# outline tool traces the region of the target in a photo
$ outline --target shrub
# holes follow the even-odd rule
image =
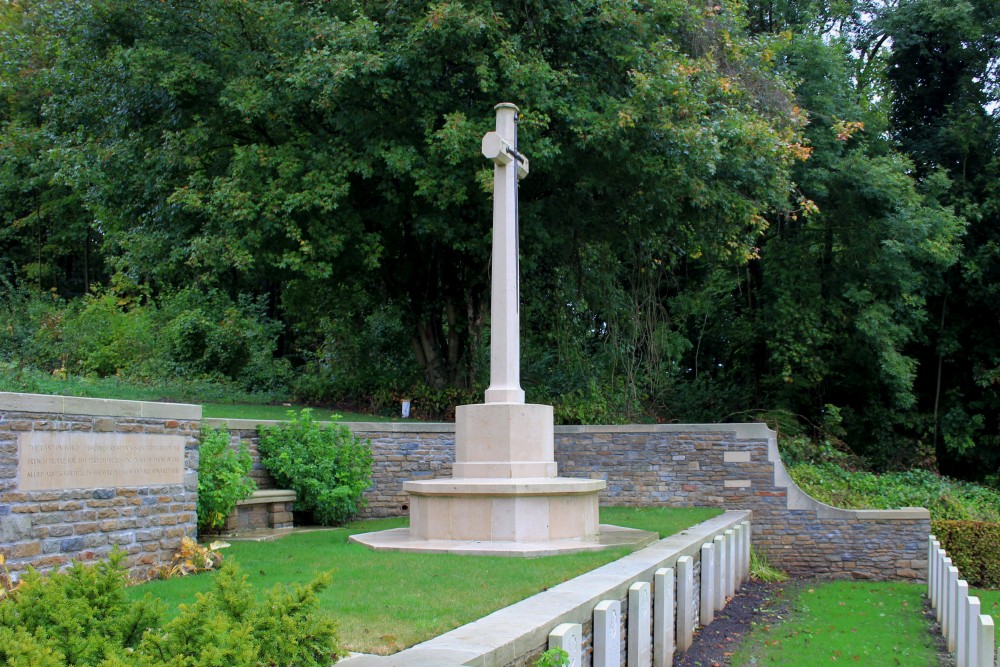
[[[932,531],[970,586],[981,588],[1000,589],[1000,552],[996,549],[1000,541],[1000,523],[987,522],[935,520],[932,524]]]
[[[565,667],[571,665],[569,655],[563,648],[554,647],[548,649],[542,653],[534,664],[534,667]]]
[[[256,484],[248,476],[252,466],[252,458],[245,444],[240,442],[238,449],[233,449],[230,445],[230,434],[225,429],[203,430],[199,450],[199,467],[197,513],[199,530],[213,531],[222,527],[230,513],[234,510],[238,502],[251,496],[256,488]]]
[[[305,586],[274,587],[260,599],[236,566],[226,565],[213,579],[214,590],[199,596],[194,604],[182,606],[179,616],[163,625],[161,605],[148,596],[138,601],[129,601],[123,590],[127,584],[123,552],[115,551],[109,560],[90,567],[75,563],[69,570],[43,576],[31,570],[7,601],[0,603],[0,664],[16,667],[55,667],[94,665],[105,667],[186,667],[282,665],[325,667],[340,655],[332,620],[318,614],[316,592],[329,585],[329,574]]]
[[[354,515],[363,504],[363,492],[370,484],[373,460],[369,441],[362,441],[343,425],[335,424],[321,425],[313,420],[309,408],[300,412],[288,411],[289,421],[272,427],[266,426],[260,429],[261,438],[259,448],[262,463],[267,468],[278,485],[295,490],[297,494],[295,509],[311,512],[315,520],[324,525],[342,523]]]

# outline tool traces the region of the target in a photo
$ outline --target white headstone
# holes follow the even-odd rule
[[[964,652],[966,665],[969,667],[977,667],[978,659],[978,617],[981,611],[981,604],[979,598],[974,596],[970,596],[966,598],[966,603],[964,611],[966,620],[965,625],[966,631],[964,636],[959,639],[964,642],[966,647]]]
[[[743,571],[743,557],[745,533],[745,527],[741,524],[734,527],[734,532],[736,544],[736,548],[735,587],[734,592],[742,586],[744,580]]]
[[[517,181],[528,174],[528,160],[517,150],[517,122],[518,108],[509,102],[496,105],[496,130],[485,135],[482,141],[482,154],[494,162],[494,181],[490,345],[491,354],[490,373],[490,385],[485,394],[485,403],[524,403],[524,391],[520,388],[519,367],[519,286],[518,245],[518,204]]]
[[[960,588],[959,583],[959,572],[957,567],[951,566],[948,568],[949,574],[949,589],[948,598],[947,621],[945,628],[945,635],[947,639],[948,650],[952,652],[956,650],[957,625],[959,604],[960,604],[959,595]]]
[[[679,652],[686,652],[692,644],[695,625],[695,594],[693,576],[693,558],[686,556],[678,559],[676,564],[677,568],[677,591],[676,595],[677,617],[676,645]]]
[[[945,611],[947,607],[949,595],[949,568],[951,564],[951,560],[947,557],[945,551],[940,550],[941,560],[940,566],[939,603],[936,613],[937,620],[944,635],[947,618]]]
[[[957,586],[956,622],[954,636],[954,647],[953,649],[956,653],[956,660],[958,667],[967,667],[967,650],[966,639],[968,632],[967,602],[968,594],[968,583],[964,580],[959,580]],[[950,639],[949,645],[953,644]]]
[[[931,608],[936,608],[937,604],[936,592],[935,588],[937,559],[935,558],[936,552],[936,539],[934,535],[930,535],[928,539],[928,597]]]
[[[737,575],[736,540],[735,530],[729,529],[723,532],[726,539],[726,549],[727,553],[726,560],[726,581],[727,583],[726,594],[729,599],[734,596],[738,586],[736,581]]]
[[[582,625],[577,623],[564,623],[559,625],[548,635],[548,648],[560,648],[568,653],[569,663],[568,667],[581,667],[582,661]]]
[[[714,619],[715,595],[715,547],[713,543],[707,543],[702,545],[700,553],[701,559],[700,594],[700,625],[706,626],[712,623]]]
[[[977,625],[979,638],[978,643],[978,656],[979,662],[977,667],[995,667],[995,656],[996,652],[995,639],[995,630],[993,618],[988,615],[979,615]]]
[[[936,554],[936,538],[930,534],[928,541],[928,597],[931,608],[935,610],[937,606],[936,585],[937,561]]]
[[[627,663],[628,667],[651,667],[652,661],[651,632],[651,588],[649,582],[638,582],[630,585],[628,597],[628,640]]]
[[[653,642],[653,667],[671,667],[673,662],[674,646],[675,611],[675,580],[673,568],[660,568],[654,572],[654,619]]]
[[[727,548],[724,536],[719,535],[714,538],[715,552],[715,570],[716,574],[715,579],[716,584],[715,593],[715,602],[714,611],[720,611],[725,607],[726,601],[726,592],[728,584],[726,581],[726,574],[728,570],[726,563]]]
[[[599,603],[594,610],[593,630],[594,638],[593,667],[621,667],[621,638],[620,634],[621,612],[621,603],[617,600],[606,600]]]
[[[741,556],[742,570],[742,576],[741,583],[746,583],[750,578],[750,557],[751,547],[752,529],[751,525],[748,521],[744,521],[741,525],[743,528],[743,548]]]

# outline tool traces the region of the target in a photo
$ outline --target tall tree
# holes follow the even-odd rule
[[[522,106],[521,140],[532,159],[533,174],[522,190],[525,267],[547,272],[572,261],[586,242],[606,242],[619,257],[629,257],[636,246],[655,238],[658,250],[745,259],[764,222],[761,214],[784,199],[797,143],[794,113],[758,46],[742,37],[742,18],[726,1],[702,9],[678,0],[661,0],[635,5],[612,2],[275,2],[271,0],[170,2],[101,0],[91,3],[38,2],[26,10],[58,40],[61,49],[45,70],[49,90],[41,123],[63,165],[57,183],[75,193],[104,236],[104,251],[120,286],[200,284],[240,291],[279,293],[286,319],[300,331],[317,331],[325,317],[366,323],[386,304],[405,325],[428,383],[468,385],[476,372],[472,351],[485,323],[489,225],[488,166],[478,153],[479,139],[491,127],[493,103],[511,99]]]
[[[927,179],[944,174],[951,182],[939,197],[967,219],[969,225],[960,262],[947,274],[947,288],[933,306],[937,330],[923,356],[921,381],[924,407],[932,422],[928,438],[936,445],[947,472],[983,477],[1000,463],[1000,348],[994,331],[1000,318],[1000,195],[996,186],[1000,177],[1000,70],[1000,13],[995,2],[984,0],[908,1],[886,15],[884,23],[893,41],[887,76],[892,90],[891,130],[903,149],[913,158],[919,177]]]

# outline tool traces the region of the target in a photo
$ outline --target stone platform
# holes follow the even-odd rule
[[[603,480],[543,477],[539,478],[456,478],[405,482],[404,489],[410,496],[410,530],[414,538],[453,540],[491,540],[521,542],[534,542],[573,538],[586,538],[598,534],[598,492],[606,486]]]
[[[658,533],[601,524],[597,534],[587,538],[573,538],[539,541],[467,540],[424,539],[414,537],[408,527],[353,535],[348,539],[377,551],[404,551],[430,553],[448,553],[462,555],[520,557],[536,557],[597,550],[615,546],[629,546],[635,549],[642,548],[658,540]]]

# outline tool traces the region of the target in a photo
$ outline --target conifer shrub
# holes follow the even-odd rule
[[[297,413],[293,410],[288,411],[289,420],[274,426],[261,426],[259,450],[262,462],[279,486],[296,491],[295,510],[311,512],[314,519],[321,524],[328,525],[343,523],[354,515],[364,504],[363,492],[370,486],[373,461],[370,441],[358,438],[346,427],[340,424],[321,424],[313,419],[309,408]]]
[[[88,567],[75,562],[68,570],[44,576],[30,570],[22,584],[0,603],[0,664],[16,667],[210,667],[220,665],[236,667],[280,666],[328,667],[340,654],[333,621],[318,613],[316,593],[330,583],[328,574],[307,585],[277,586],[260,598],[235,565],[228,564],[213,578],[214,590],[198,596],[196,603],[182,606],[179,614],[170,622],[162,623],[162,604],[148,596],[131,602],[124,593],[127,582],[123,552],[115,551],[108,561]]]
[[[932,531],[963,577],[972,587],[994,589],[1000,589],[1000,551],[996,550],[1000,542],[1000,523],[991,522],[935,520],[932,524]]]

